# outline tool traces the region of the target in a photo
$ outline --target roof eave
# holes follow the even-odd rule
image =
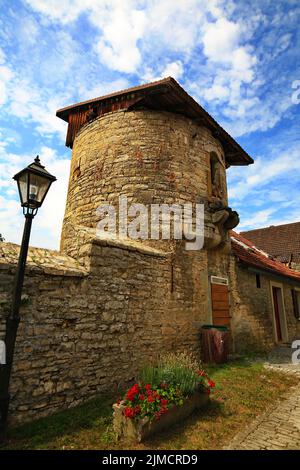
[[[188,103],[193,115],[191,119],[196,121],[200,121],[211,130],[215,138],[219,140],[224,147],[228,147],[228,150],[224,149],[228,166],[246,166],[255,162],[245,151],[217,122],[213,117],[182,88],[176,80],[171,77],[147,84],[112,93],[104,96],[81,102],[60,109],[56,112],[56,116],[69,123],[69,114],[81,108],[87,108],[94,103],[119,97],[125,94],[136,93],[147,96],[156,90],[159,94],[162,90],[173,89],[181,98],[183,102]]]
[[[289,276],[288,274],[281,273],[270,268],[265,267],[260,267],[255,264],[244,260],[240,258],[238,254],[234,256],[238,258],[239,263],[240,263],[248,267],[251,271],[255,272],[256,271],[262,273],[262,274],[276,277],[287,280],[288,279],[291,283],[292,281],[295,283],[300,284],[300,274],[298,279],[293,276]]]

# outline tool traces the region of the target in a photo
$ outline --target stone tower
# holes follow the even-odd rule
[[[81,258],[85,264],[93,264],[93,250],[87,251],[85,237],[89,238],[89,244],[97,244],[96,227],[99,220],[96,209],[103,203],[118,205],[120,195],[127,196],[129,203],[141,203],[149,206],[156,203],[164,204],[203,203],[205,208],[205,242],[203,250],[187,252],[184,247],[184,241],[141,240],[137,241],[119,240],[123,247],[148,250],[153,253],[160,252],[167,260],[161,271],[155,270],[152,277],[167,286],[167,293],[161,300],[167,320],[163,330],[169,334],[165,343],[183,340],[180,346],[196,344],[199,326],[204,323],[228,324],[230,315],[220,319],[220,311],[214,319],[211,295],[211,277],[227,279],[229,242],[228,231],[238,224],[238,215],[228,207],[226,177],[226,169],[231,165],[246,165],[252,163],[252,159],[201,106],[192,99],[172,77],[163,80],[129,89],[77,104],[59,110],[56,115],[68,122],[66,145],[73,148],[68,194],[61,241],[61,251],[75,258]],[[147,299],[141,299],[143,306],[147,310]]]
[[[21,321],[16,345],[11,394],[14,418],[20,422],[72,406],[100,394],[112,391],[136,378],[141,366],[150,363],[165,352],[186,350],[200,353],[199,329],[205,323],[230,326],[229,280],[230,246],[228,231],[238,223],[238,215],[227,204],[226,169],[231,165],[248,165],[253,160],[218,124],[209,114],[186,93],[173,78],[166,79],[73,105],[58,111],[56,115],[68,122],[67,145],[73,149],[67,202],[61,240],[61,252],[30,247],[24,291],[28,300],[21,305]],[[118,209],[120,195],[127,197],[128,205],[139,203],[146,207],[157,204],[201,203],[204,208],[204,247],[187,251],[185,239],[155,239],[124,237],[114,239],[105,230],[100,236],[96,230],[100,216],[97,210],[101,203],[109,203]],[[18,245],[2,242],[0,249],[0,340],[5,332],[5,320],[11,300],[11,288],[19,250]]]

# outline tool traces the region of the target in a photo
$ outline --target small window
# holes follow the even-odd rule
[[[257,288],[261,288],[261,282],[260,275],[258,274],[256,274],[256,286]]]
[[[294,315],[296,319],[300,320],[300,291],[298,291],[294,289],[292,289],[291,292],[292,296],[293,308]]]

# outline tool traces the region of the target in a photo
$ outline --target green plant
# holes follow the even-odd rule
[[[118,439],[117,435],[114,431],[113,429],[113,425],[110,423],[106,428],[104,432],[102,433],[101,437],[101,441],[105,444],[109,444],[116,443]]]
[[[175,386],[186,396],[191,394],[196,390],[200,388],[205,388],[206,383],[205,375],[199,375],[200,365],[191,354],[184,352],[182,353],[170,353],[165,356],[161,357],[157,366],[146,366],[140,371],[139,378],[140,383],[149,383],[156,387],[163,383]]]
[[[200,368],[196,360],[189,353],[180,353],[178,354],[169,354],[161,358],[157,366],[150,365],[143,367],[139,375],[139,381],[130,388],[123,399],[122,404],[125,405],[124,414],[127,418],[133,419],[146,417],[150,419],[158,419],[171,407],[175,405],[182,405],[185,398],[191,395],[197,390],[202,390],[203,392],[210,393],[211,388],[215,386],[214,382],[210,380],[206,373]]]
[[[175,405],[183,405],[184,397],[180,389],[162,382],[161,386],[153,386],[149,384],[144,385],[140,385],[136,383],[128,391],[122,403],[125,405],[124,411],[124,415],[128,418],[132,419],[137,418],[143,418],[147,417],[151,420],[160,418],[163,414],[167,412],[169,408]]]

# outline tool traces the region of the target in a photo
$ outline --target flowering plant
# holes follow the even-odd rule
[[[130,419],[138,419],[147,417],[149,420],[158,419],[170,409],[174,405],[179,406],[183,404],[185,399],[197,390],[210,394],[211,389],[215,387],[215,383],[209,378],[205,371],[199,368],[187,355],[182,354],[180,355],[170,355],[156,367],[147,367],[142,370],[140,376],[140,381],[132,386],[127,392],[122,402],[124,406],[123,414]],[[117,403],[122,403],[120,398]]]
[[[126,393],[125,398],[122,402],[125,406],[123,414],[129,419],[148,417],[150,420],[155,419],[159,419],[173,405],[183,405],[184,397],[181,391],[173,386],[163,383],[158,386],[153,386],[149,384],[143,385],[136,383]]]

